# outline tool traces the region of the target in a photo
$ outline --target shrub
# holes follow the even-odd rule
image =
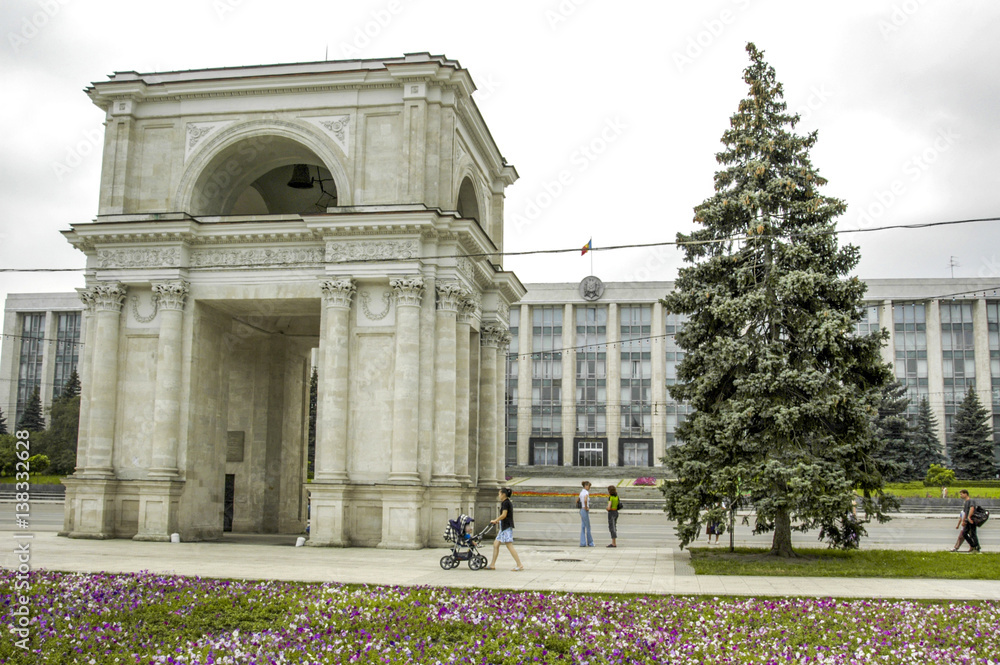
[[[956,482],[956,476],[954,471],[937,464],[931,464],[924,481],[924,485],[928,487],[938,487],[950,485]]]

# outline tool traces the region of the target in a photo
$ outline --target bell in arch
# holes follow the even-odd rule
[[[309,173],[309,166],[306,164],[295,164],[293,167],[292,177],[287,184],[288,187],[298,189],[309,189],[313,188],[313,180]]]

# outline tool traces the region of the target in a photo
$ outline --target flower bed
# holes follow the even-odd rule
[[[992,663],[1000,651],[1000,603],[939,603],[813,599],[767,599],[603,596],[544,593],[212,580],[143,574],[73,574],[37,572],[31,574],[33,654],[21,654],[8,634],[0,644],[0,662],[116,664],[339,663],[522,663],[526,662],[623,663]],[[9,622],[14,574],[3,570],[0,581],[5,621]]]

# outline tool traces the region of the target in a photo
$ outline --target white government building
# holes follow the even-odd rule
[[[687,410],[667,395],[680,354],[671,337],[681,322],[657,302],[673,287],[669,282],[637,283],[523,284],[502,266],[504,189],[518,178],[502,156],[472,99],[473,79],[456,61],[423,53],[391,59],[293,64],[145,74],[120,71],[86,91],[107,114],[99,209],[95,221],[74,224],[63,235],[87,257],[83,286],[74,294],[11,294],[6,301],[0,374],[0,404],[12,429],[36,385],[47,405],[76,368],[83,387],[77,472],[68,479],[63,535],[82,538],[217,539],[225,531],[301,534],[309,518],[312,545],[417,548],[435,542],[446,519],[460,511],[487,516],[506,474],[532,467],[655,467]],[[983,280],[871,280],[861,328],[886,327],[892,336],[884,354],[914,396],[929,399],[945,441],[955,407],[971,384],[1000,416],[999,296]],[[307,482],[308,389],[312,364],[320,371],[314,478]]]

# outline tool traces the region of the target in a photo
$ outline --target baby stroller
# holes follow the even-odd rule
[[[440,565],[445,571],[458,567],[462,561],[468,561],[469,569],[476,570],[484,568],[488,562],[487,558],[479,553],[477,546],[481,541],[483,535],[492,528],[491,524],[477,534],[470,534],[471,526],[475,520],[470,516],[463,514],[456,519],[450,519],[444,533],[444,539],[453,544],[451,553],[441,558]]]

